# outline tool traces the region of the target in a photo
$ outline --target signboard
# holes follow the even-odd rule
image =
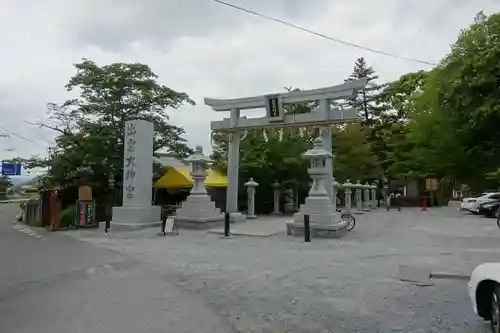
[[[438,180],[434,178],[427,178],[426,181],[426,190],[430,191],[434,191],[437,190],[438,186]]]
[[[77,227],[96,227],[95,218],[95,206],[94,201],[86,201],[78,200],[76,208],[76,219],[75,223]]]
[[[269,120],[269,121],[276,122],[283,122],[284,120],[284,112],[282,103],[281,99],[279,95],[268,95],[270,96],[266,96],[266,115]]]
[[[13,176],[17,176],[21,175],[22,165],[19,163],[11,163],[3,162],[2,165],[2,175]]]

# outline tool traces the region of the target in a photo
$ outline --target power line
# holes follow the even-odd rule
[[[1,125],[0,126],[1,130],[2,129],[9,134],[15,136],[24,140],[31,143],[36,144],[41,144],[38,142],[36,142],[21,135],[14,132],[10,131],[5,127]]]
[[[212,1],[225,6],[245,12],[249,14],[253,15],[282,24],[307,33],[312,34],[325,39],[338,43],[378,54],[402,60],[424,64],[427,65],[436,66],[438,64],[414,58],[406,57],[376,49],[349,42],[332,37],[300,26],[277,18],[264,14],[239,6],[224,1],[218,0],[210,0]]]

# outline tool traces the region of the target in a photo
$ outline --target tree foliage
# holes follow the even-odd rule
[[[75,64],[76,73],[65,86],[68,91],[77,91],[80,96],[60,104],[48,103],[48,121],[38,125],[55,130],[59,133],[47,159],[33,159],[25,161],[30,167],[39,166],[46,166],[50,168],[47,181],[65,186],[87,184],[99,189],[107,186],[109,178],[121,179],[123,165],[123,150],[124,126],[127,120],[142,119],[152,122],[154,127],[154,151],[163,150],[175,156],[184,157],[191,153],[183,138],[184,130],[169,123],[166,108],[177,108],[185,103],[194,104],[187,94],[175,91],[157,82],[158,77],[147,65],[136,63],[117,63],[101,66],[86,58],[81,63]]]
[[[372,66],[369,66],[363,57],[357,59],[354,65],[353,70],[349,77],[345,80],[346,82],[365,78],[367,79],[367,84],[365,88],[358,91],[356,95],[353,99],[347,101],[348,105],[359,110],[359,115],[363,118],[363,122],[368,125],[372,125],[377,119],[379,119],[385,108],[379,97],[384,85],[379,84],[377,81],[379,78]]]
[[[368,86],[349,101],[332,103],[332,107],[347,106],[358,108],[361,119],[359,123],[332,127],[332,148],[335,155],[334,170],[337,180],[372,180],[386,176],[393,178],[413,178],[434,177],[450,179],[457,183],[466,183],[479,189],[500,180],[500,132],[497,128],[500,120],[500,13],[487,16],[480,12],[469,27],[463,30],[447,55],[432,70],[407,73],[392,82],[380,83],[376,71],[362,57],[356,60],[351,74],[345,81],[368,78]],[[105,183],[111,174],[120,179],[123,147],[123,125],[128,119],[141,118],[153,122],[155,130],[154,150],[162,149],[181,157],[191,152],[183,139],[184,129],[170,125],[165,109],[193,102],[185,93],[177,92],[157,83],[157,77],[147,65],[118,63],[100,67],[87,59],[75,65],[77,71],[65,87],[79,92],[79,97],[60,104],[49,104],[49,122],[40,125],[57,130],[60,134],[48,160],[26,160],[29,166],[50,165],[50,180],[61,183],[73,183],[78,180],[99,184]],[[261,130],[249,130],[240,138],[240,185],[250,177],[260,183],[258,201],[271,201],[270,185],[274,180],[306,190],[309,182],[306,163],[300,155],[311,147],[311,142],[317,135],[317,129]],[[213,136],[213,158],[218,169],[227,170],[228,133],[218,133]],[[285,106],[287,113],[311,113],[318,106],[314,103]],[[290,87],[286,91],[298,90]]]
[[[456,181],[487,187],[486,173],[496,170],[500,165],[500,132],[497,125],[500,121],[500,69],[498,65],[500,58],[500,13],[487,17],[480,12],[470,27],[463,30],[450,52],[428,76],[422,90],[414,100],[414,113],[412,119],[412,139],[417,147],[417,155],[429,172],[451,175]]]
[[[7,196],[8,190],[12,185],[12,183],[9,177],[5,175],[0,175],[0,199],[5,199]]]

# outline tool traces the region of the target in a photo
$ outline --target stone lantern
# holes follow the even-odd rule
[[[361,184],[359,180],[352,186],[355,192],[356,211],[353,213],[358,214],[363,214],[362,192],[363,185]]]
[[[363,187],[364,203],[363,210],[365,211],[369,211],[373,208],[371,206],[372,204],[370,198],[371,185],[367,182],[366,181]]]
[[[377,189],[378,187],[376,182],[374,182],[371,186],[371,193],[372,203],[372,207],[374,210],[377,206]]]
[[[281,214],[280,209],[281,186],[276,179],[271,185],[271,186],[273,189],[273,198],[274,208],[272,214],[275,215],[279,215]]]
[[[344,188],[345,192],[344,191],[345,199],[345,210],[347,213],[351,213],[352,209],[352,194],[353,184],[347,179],[345,183],[341,186]]]
[[[244,185],[247,189],[247,218],[252,219],[258,218],[255,214],[255,196],[256,188],[257,188],[259,184],[252,179],[254,178],[250,178],[248,182],[244,183]]]
[[[326,160],[332,158],[332,154],[324,149],[321,138],[315,138],[313,148],[302,154],[303,158],[309,161],[309,165],[308,172],[313,181],[313,183],[304,204],[300,207],[299,212],[294,214],[294,222],[287,223],[287,234],[298,236],[303,235],[304,225],[304,216],[308,214],[310,223],[311,234],[313,237],[336,238],[343,236],[347,231],[347,223],[341,220],[340,215],[332,204],[331,199],[325,187],[324,182],[328,173]]]
[[[204,184],[207,174],[207,169],[212,162],[209,157],[205,156],[201,146],[197,146],[194,154],[188,157],[185,161],[190,164],[191,164],[192,170],[190,174],[193,179],[194,183],[189,195],[183,203],[181,208],[177,210],[175,217],[178,226],[197,228],[209,228],[211,223],[222,221],[223,217],[220,211],[211,200],[210,196],[208,194]]]

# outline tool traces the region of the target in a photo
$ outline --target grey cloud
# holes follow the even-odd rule
[[[72,8],[73,14],[65,19],[66,35],[71,42],[80,44],[95,45],[105,50],[118,51],[129,43],[139,41],[143,43],[147,41],[152,44],[163,47],[177,37],[184,36],[205,36],[211,33],[235,29],[241,24],[251,19],[257,20],[256,25],[259,19],[248,14],[222,5],[210,0],[145,0],[141,1],[131,0],[82,0],[73,2]],[[259,0],[235,0],[230,2],[234,4],[253,9],[260,12],[286,19],[300,19],[317,13],[325,8],[328,4],[328,0],[275,0],[271,1]]]

